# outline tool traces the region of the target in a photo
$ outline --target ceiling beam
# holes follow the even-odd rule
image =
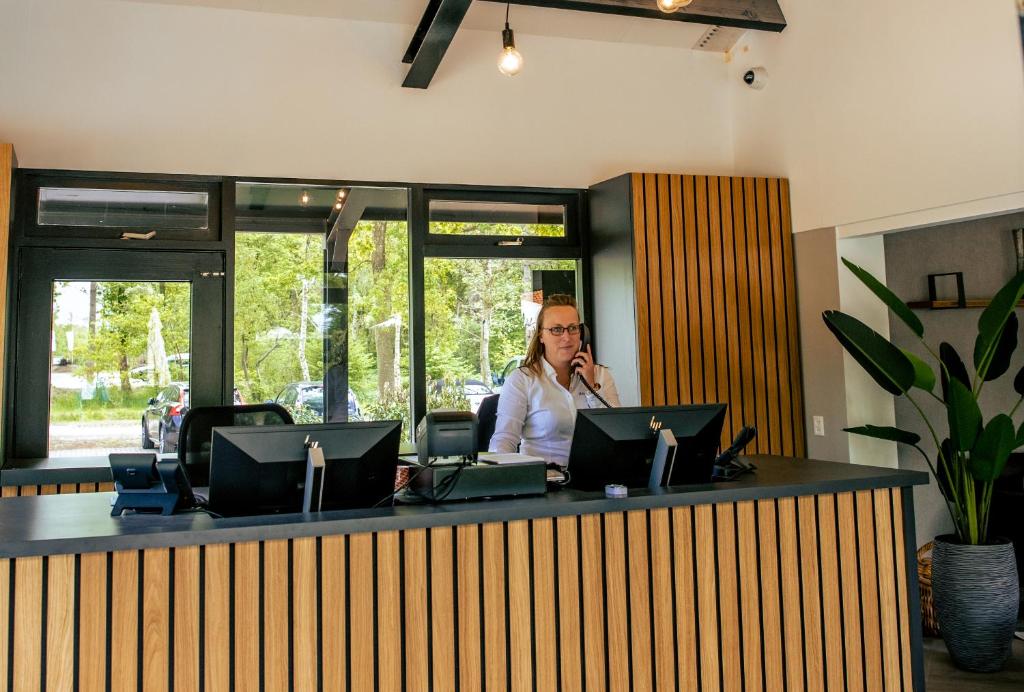
[[[706,24],[773,32],[781,32],[787,25],[778,0],[698,0],[674,13],[664,13],[657,9],[656,0],[509,0],[512,4],[622,15],[655,19]],[[489,0],[503,3],[507,0]]]
[[[460,25],[471,3],[471,0],[430,0],[404,57],[403,62],[411,65],[403,85],[405,87],[424,89],[428,87]]]

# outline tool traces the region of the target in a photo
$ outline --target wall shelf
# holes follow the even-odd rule
[[[929,301],[930,300],[914,301],[907,302],[908,307],[915,309],[957,309],[985,308],[991,303],[991,298],[980,298],[978,299],[967,299],[963,308],[959,306],[958,301],[954,299]],[[1024,300],[1018,302],[1017,307],[1024,307]]]

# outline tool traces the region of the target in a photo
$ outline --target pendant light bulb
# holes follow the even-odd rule
[[[673,13],[683,7],[685,7],[691,4],[693,0],[657,0],[657,4],[660,11],[664,13]]]
[[[306,190],[302,190],[299,201],[300,201],[301,206],[305,207],[309,204],[310,200],[310,193]]]
[[[513,31],[506,24],[506,28],[502,31],[503,41],[503,48],[498,60],[498,67],[501,73],[509,76],[513,76],[519,73],[523,66],[524,61],[522,56],[515,46]]]

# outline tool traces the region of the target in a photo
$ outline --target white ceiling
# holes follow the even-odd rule
[[[619,16],[615,15],[522,6],[511,7],[510,25],[518,34],[563,37],[577,39],[683,48],[692,48],[708,25]],[[122,0],[128,2],[203,7],[280,14],[379,22],[410,25],[410,36],[427,5],[427,0]],[[496,2],[473,2],[461,28],[471,30],[500,31],[504,21],[505,6]]]

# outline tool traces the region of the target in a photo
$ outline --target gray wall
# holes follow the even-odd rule
[[[807,457],[815,459],[850,462],[847,434],[841,430],[846,426],[847,416],[842,347],[823,323],[821,313],[828,309],[837,309],[840,304],[837,258],[836,232],[833,227],[794,234],[794,249],[805,409],[805,422],[807,434]],[[816,415],[823,416],[825,425],[825,436],[814,436],[812,417]]]
[[[963,271],[966,297],[987,298],[993,296],[1016,271],[1016,263],[1010,229],[1024,227],[1024,212],[1008,215],[890,234],[884,238],[887,285],[905,301],[926,299],[928,294],[927,274]],[[917,314],[924,325],[926,342],[937,352],[940,342],[947,341],[956,348],[969,371],[973,371],[973,348],[981,309],[958,310],[918,310]],[[934,481],[929,486],[915,489],[918,545],[923,544],[938,534],[952,531],[952,523]],[[986,384],[980,402],[985,419],[1000,412],[1009,412],[1018,399],[1012,388],[1013,375],[1024,363],[1024,357],[1019,349],[1008,373],[998,380]],[[923,439],[922,448],[934,456],[934,444],[930,443],[927,429],[906,397],[897,397],[896,402],[896,426],[917,432]],[[934,365],[934,360],[911,331],[900,320],[890,317],[891,337],[895,344],[912,351]],[[941,436],[948,429],[941,404],[921,393],[915,397]],[[900,445],[899,460],[901,468],[927,470],[927,465],[917,451]],[[1018,308],[1018,318],[1024,318],[1024,313]],[[1015,423],[1022,420],[1019,412]]]

